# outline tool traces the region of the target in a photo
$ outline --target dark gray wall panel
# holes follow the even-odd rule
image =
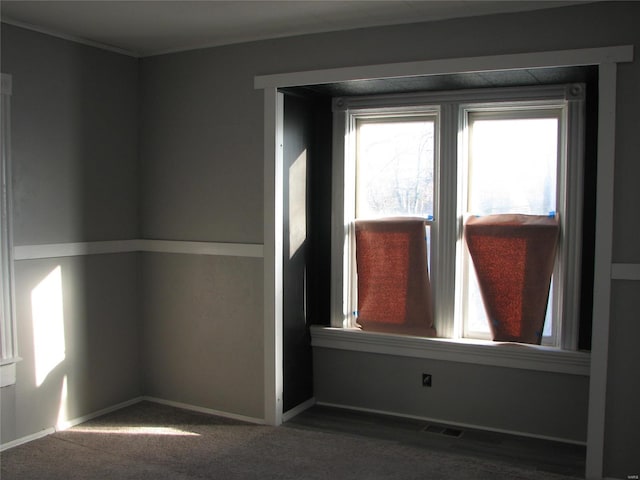
[[[331,101],[310,95],[304,96],[297,92],[284,95],[284,110],[283,227],[283,247],[285,253],[283,261],[283,411],[287,411],[313,397],[313,378],[312,355],[308,325],[315,323],[327,324],[330,299],[330,291],[331,171]]]
[[[313,396],[311,350],[306,311],[307,307],[307,264],[310,256],[308,235],[309,205],[309,188],[312,180],[309,176],[310,163],[315,160],[311,142],[313,125],[313,104],[301,97],[293,95],[285,95],[284,101],[283,150],[283,248],[284,252],[283,271],[283,411],[287,411]]]

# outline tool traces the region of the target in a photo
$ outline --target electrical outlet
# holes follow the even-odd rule
[[[432,376],[431,374],[423,373],[422,376],[422,386],[425,387],[431,387],[432,385]]]

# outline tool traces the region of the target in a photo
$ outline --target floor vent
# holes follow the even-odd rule
[[[457,438],[462,436],[463,431],[458,429],[447,427],[432,425],[428,425],[421,430],[428,433],[429,433],[447,436]]]

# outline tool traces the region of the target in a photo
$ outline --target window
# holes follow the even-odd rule
[[[563,132],[563,106],[538,108],[520,104],[519,108],[507,109],[500,107],[477,109],[465,109],[463,120],[466,124],[465,145],[466,164],[463,175],[467,188],[462,191],[466,195],[465,214],[480,215],[502,214],[555,215],[558,167],[563,165],[563,155],[559,147]],[[474,268],[470,259],[468,250],[464,248],[461,272],[461,304],[463,336],[473,338],[490,338],[490,331]],[[545,344],[556,345],[557,332],[555,326],[560,315],[551,315],[556,302],[552,283],[544,323],[543,340]]]
[[[464,234],[468,217],[538,218],[542,224],[556,224],[557,237],[547,255],[552,261],[543,300],[544,330],[535,331],[541,344],[566,349],[576,349],[578,289],[581,248],[581,223],[584,85],[575,84],[566,86],[520,87],[468,91],[334,98],[334,132],[339,141],[334,141],[335,176],[334,199],[334,220],[335,238],[342,238],[334,254],[340,257],[341,265],[334,277],[334,326],[358,327],[358,283],[355,221],[387,219],[391,217],[424,218],[428,270],[433,300],[433,316],[439,337],[461,340],[488,340],[495,338],[487,316],[486,286],[480,289],[476,272],[479,267],[470,254]],[[493,248],[498,255],[507,256],[504,246]]]
[[[1,193],[0,198],[0,259],[1,281],[0,310],[0,356],[1,386],[15,384],[15,364],[17,357],[16,331],[13,307],[13,265],[11,219],[10,133],[10,114],[11,76],[2,73],[0,103],[1,116],[0,131],[1,137],[0,142],[2,146],[0,176]]]

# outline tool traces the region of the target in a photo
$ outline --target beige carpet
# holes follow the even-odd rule
[[[330,433],[299,428],[258,426],[151,403],[143,402],[75,427],[0,453],[1,480],[146,479],[162,480],[229,479],[364,479],[368,480],[383,479],[452,479],[567,480],[575,477],[544,472],[499,461],[487,460],[403,444],[392,439],[379,439],[349,434]]]

